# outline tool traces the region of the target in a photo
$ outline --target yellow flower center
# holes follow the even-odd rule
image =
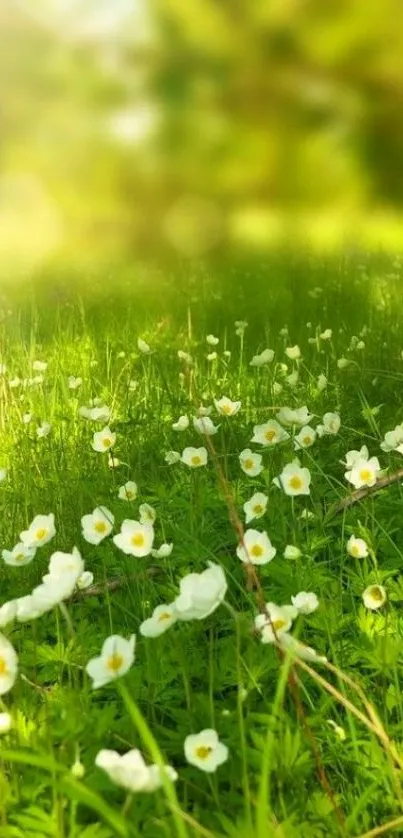
[[[40,528],[35,532],[35,536],[37,540],[43,540],[47,534],[47,530],[44,528]]]
[[[297,490],[301,488],[303,484],[301,478],[297,475],[295,475],[290,478],[289,483],[290,488]]]
[[[97,521],[96,521],[94,525],[94,529],[97,533],[102,534],[106,532],[107,528],[107,526],[105,522],[101,520]]]
[[[4,676],[7,674],[8,670],[7,664],[5,659],[4,658],[0,656],[0,676]]]
[[[145,538],[143,533],[140,532],[134,533],[131,538],[131,544],[135,547],[143,547],[145,543]]]
[[[250,470],[254,467],[254,463],[252,459],[250,458],[244,460],[244,467],[246,470]]]
[[[354,544],[350,549],[351,555],[358,558],[360,553],[360,550],[358,546]]]
[[[191,458],[191,462],[193,466],[197,466],[201,464],[201,457],[198,455],[193,455]]]
[[[307,446],[311,444],[312,442],[312,437],[310,436],[305,436],[303,439],[303,443]]]
[[[262,556],[264,551],[260,544],[254,544],[249,551],[252,556],[257,558]]]
[[[272,621],[272,628],[277,632],[282,629],[286,625],[286,621],[282,618],[278,618],[277,620]]]
[[[111,438],[107,437],[104,437],[102,440],[102,445],[106,448],[110,447],[112,443],[112,442]]]
[[[113,653],[107,660],[106,664],[107,668],[113,672],[118,672],[121,668],[124,662],[123,656],[117,653]]]
[[[129,499],[133,499],[135,493],[134,492],[132,489],[125,489],[125,493],[127,498]]]
[[[371,480],[372,476],[372,472],[368,469],[362,469],[360,472],[360,479],[364,482]]]
[[[265,438],[268,442],[272,442],[276,437],[277,435],[275,430],[267,430],[265,433]]]
[[[221,406],[221,413],[225,415],[230,415],[232,412],[232,408],[230,405],[226,404]]]
[[[15,561],[19,562],[24,560],[25,558],[25,557],[24,553],[19,553],[14,556]]]
[[[373,586],[371,589],[370,594],[373,600],[377,602],[382,602],[384,598],[383,592],[382,592],[378,586]]]
[[[198,758],[202,760],[204,760],[208,758],[212,752],[212,747],[208,746],[201,745],[196,748],[195,753]]]
[[[263,513],[264,509],[263,505],[259,504],[256,504],[253,508],[253,512],[257,515]]]
[[[171,616],[172,616],[170,612],[163,612],[158,616],[157,620],[158,622],[162,622],[171,618]]]

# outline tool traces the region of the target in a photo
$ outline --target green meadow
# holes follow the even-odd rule
[[[0,838],[214,838],[312,838],[403,834],[403,758],[402,511],[403,259],[395,255],[351,253],[331,258],[282,252],[254,262],[172,266],[164,271],[122,266],[90,277],[58,272],[2,289],[0,321],[0,821]]]

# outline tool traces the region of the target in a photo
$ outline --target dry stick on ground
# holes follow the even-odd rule
[[[361,488],[357,490],[332,506],[328,511],[326,517],[328,521],[336,515],[368,496],[390,485],[403,479],[403,468],[391,474],[377,480],[374,486]]]
[[[151,566],[141,573],[137,574],[132,574],[128,576],[122,576],[112,580],[97,584],[76,592],[71,599],[74,601],[86,597],[100,596],[108,592],[117,590],[132,580],[137,580],[154,577],[162,572],[162,568]]]
[[[288,684],[296,709],[298,717],[309,740],[315,760],[317,775],[324,792],[329,799],[335,814],[341,834],[345,836],[345,817],[336,800],[335,795],[327,777],[321,758],[317,743],[308,723],[306,717],[299,693],[299,680],[292,668],[288,676]],[[237,513],[229,484],[220,465],[218,457],[210,436],[204,435],[205,441],[211,454],[216,472],[227,506],[229,518],[240,541],[248,555],[244,540],[244,529]],[[248,562],[245,566],[248,587],[255,590],[259,611],[267,617],[275,638],[278,642],[277,634],[266,607],[264,593],[258,576],[252,563]],[[277,641],[278,652],[283,656],[283,651]]]

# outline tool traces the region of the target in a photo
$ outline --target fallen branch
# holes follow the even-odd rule
[[[334,516],[347,509],[364,498],[375,493],[388,486],[403,479],[403,467],[394,473],[378,479],[374,486],[361,488],[357,490],[332,506],[329,510],[326,516],[327,520],[333,518]]]
[[[117,590],[123,587],[130,582],[130,580],[136,580],[154,577],[162,572],[163,568],[152,566],[140,574],[132,574],[128,576],[122,576],[105,582],[90,586],[82,590],[76,592],[72,598],[73,601],[88,597],[101,596],[109,592]]]

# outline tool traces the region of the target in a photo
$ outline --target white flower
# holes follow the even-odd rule
[[[157,606],[154,610],[151,617],[141,623],[139,631],[142,636],[150,638],[158,637],[171,627],[176,622],[178,618],[174,602],[166,605],[164,604]]]
[[[262,644],[275,643],[284,633],[289,631],[293,621],[298,613],[297,609],[291,605],[279,606],[274,603],[270,602],[266,604],[266,613],[257,615],[255,619],[255,628],[260,632]]]
[[[19,567],[26,565],[32,561],[36,554],[36,546],[30,546],[20,541],[11,551],[5,550],[2,551],[2,557],[5,563],[12,566]]]
[[[210,436],[216,434],[220,426],[215,426],[211,419],[207,416],[202,417],[193,417],[193,424],[195,429],[198,433],[203,435]]]
[[[84,515],[81,519],[82,533],[85,540],[90,544],[97,545],[105,538],[109,535],[112,530],[114,523],[114,516],[106,507],[101,506],[94,509],[92,513]]]
[[[109,407],[105,405],[100,406],[98,405],[88,407],[84,406],[80,407],[78,411],[80,416],[89,420],[99,422],[108,422],[111,415],[111,411]]]
[[[317,609],[319,605],[319,601],[317,596],[314,592],[309,592],[301,591],[295,596],[291,596],[291,601],[293,605],[301,615],[302,614],[306,615],[311,613]]]
[[[3,695],[9,691],[13,686],[17,676],[18,666],[18,658],[13,646],[7,638],[0,633],[0,695]]]
[[[276,420],[268,420],[266,423],[254,426],[254,433],[251,442],[255,442],[265,446],[273,446],[289,438],[289,435]]]
[[[223,352],[223,356],[229,360],[231,357],[231,351],[229,350],[224,350]]]
[[[176,781],[177,773],[170,765],[160,766],[156,764],[147,766],[139,750],[133,749],[122,755],[115,751],[105,749],[98,752],[95,763],[98,767],[105,771],[111,780],[118,786],[132,793],[151,792],[163,786],[163,774],[171,781]]]
[[[137,484],[133,481],[128,481],[118,489],[118,498],[124,500],[128,501],[132,501],[136,499],[137,495]]]
[[[265,349],[259,354],[254,356],[250,362],[250,366],[259,367],[268,364],[272,362],[274,358],[274,351],[270,349]]]
[[[24,424],[29,425],[32,420],[32,413],[26,413],[22,416],[22,420]]]
[[[107,461],[109,469],[114,469],[120,466],[121,462],[111,450],[108,455],[108,461]]]
[[[54,536],[56,532],[54,520],[54,514],[52,513],[46,515],[38,515],[35,517],[27,530],[20,533],[20,540],[28,547],[37,547],[42,546],[50,541]]]
[[[369,452],[367,446],[364,445],[360,450],[351,450],[347,452],[345,460],[342,464],[345,464],[347,468],[351,469],[354,465],[357,462],[361,459],[365,460],[369,459]]]
[[[217,767],[225,762],[228,758],[228,750],[227,746],[220,742],[217,732],[213,729],[206,729],[197,734],[187,736],[184,743],[184,751],[187,762],[207,773],[212,773],[216,771]]]
[[[285,350],[285,353],[289,359],[294,360],[299,360],[301,357],[301,351],[298,345],[295,345],[291,347],[287,347]]]
[[[283,386],[282,384],[278,382],[274,382],[273,385],[273,394],[275,395],[279,395],[283,390]]]
[[[138,557],[144,557],[150,554],[154,538],[154,530],[152,524],[143,524],[138,521],[126,519],[121,526],[121,532],[113,538],[114,544],[126,554]]]
[[[240,453],[239,458],[240,464],[243,471],[246,474],[253,477],[259,475],[263,470],[262,459],[262,455],[252,452],[251,449],[245,449]]]
[[[214,400],[215,406],[217,410],[221,415],[228,416],[232,416],[238,413],[241,407],[241,401],[233,401],[227,397],[223,396],[218,400]]]
[[[14,620],[17,614],[17,600],[10,600],[2,605],[0,608],[0,627],[3,628]]]
[[[92,658],[88,663],[86,667],[86,671],[93,681],[93,688],[96,689],[105,685],[126,673],[131,667],[135,658],[135,644],[136,640],[135,635],[131,635],[129,641],[118,635],[112,635],[105,640],[99,657]]]
[[[166,453],[165,457],[165,461],[168,465],[172,465],[175,464],[181,460],[181,456],[179,452],[172,450]]]
[[[326,663],[327,660],[326,656],[319,655],[313,648],[302,643],[290,634],[286,632],[280,635],[279,640],[279,645],[287,651],[303,660],[315,663]]]
[[[203,417],[211,416],[210,415],[213,408],[214,407],[201,404],[198,409],[197,412],[198,416]]]
[[[154,508],[150,505],[146,503],[142,503],[139,508],[140,517],[139,519],[141,524],[149,524],[153,525],[157,517],[157,514]]]
[[[299,377],[299,372],[296,370],[286,377],[286,381],[291,388],[296,387],[298,383]]]
[[[128,388],[131,393],[136,391],[138,387],[138,381],[131,379],[128,383]]]
[[[287,427],[298,426],[306,426],[313,417],[309,412],[306,406],[300,408],[294,409],[286,406],[280,409],[280,410],[276,415],[277,420],[283,425]]]
[[[268,500],[268,496],[260,492],[256,492],[243,506],[243,509],[245,513],[245,522],[248,523],[253,519],[262,517],[265,513],[267,508]]]
[[[52,427],[50,423],[46,421],[44,421],[41,425],[37,427],[36,432],[37,437],[38,439],[46,437],[51,431],[51,427]]]
[[[350,363],[349,359],[345,358],[346,357],[341,357],[341,358],[337,360],[337,366],[340,370],[345,369],[349,366]]]
[[[277,479],[280,486],[288,496],[309,495],[310,493],[310,488],[311,476],[309,470],[305,467],[300,467],[297,461],[286,465],[280,475]]]
[[[209,562],[209,567],[201,573],[191,573],[182,578],[180,582],[180,593],[174,602],[179,620],[203,619],[211,614],[223,602],[227,589],[227,583],[224,571],[220,565]]]
[[[85,571],[78,577],[76,585],[79,590],[83,590],[89,587],[93,584],[94,578],[94,574],[89,571]]]
[[[18,598],[15,602],[16,609],[15,616],[19,622],[23,622],[35,619],[43,614],[43,609],[38,600],[35,600],[34,596],[31,594],[26,596]]]
[[[215,351],[210,353],[206,356],[208,361],[213,361],[217,359],[217,354]]]
[[[374,486],[381,471],[379,461],[375,456],[369,459],[360,458],[355,461],[351,469],[345,472],[345,479],[349,482],[357,489],[358,489],[364,486]]]
[[[327,388],[328,382],[327,378],[323,373],[318,376],[317,381],[317,387],[320,392],[324,391]]]
[[[207,465],[207,459],[208,457],[206,448],[202,447],[198,448],[188,447],[183,450],[181,457],[181,461],[186,465],[192,468],[195,468]]]
[[[84,572],[84,563],[80,553],[76,547],[73,547],[72,553],[57,551],[51,555],[49,563],[49,577],[58,578],[67,574],[75,574],[76,579]],[[48,577],[44,575],[43,579],[46,580]]]
[[[349,539],[347,543],[347,550],[348,554],[354,558],[363,558],[367,557],[369,552],[368,547],[364,539],[360,538],[356,538],[353,534]]]
[[[185,431],[189,426],[189,419],[187,415],[181,415],[177,421],[173,423],[172,424],[172,428],[176,431]]]
[[[93,437],[92,448],[97,452],[103,452],[108,451],[115,445],[116,439],[116,434],[112,432],[108,425],[100,431],[94,433]]]
[[[386,452],[390,452],[394,450],[398,450],[403,443],[403,423],[399,425],[396,425],[394,430],[386,432],[384,439],[380,446],[382,450]]]
[[[294,446],[295,450],[297,450],[311,447],[314,443],[316,438],[316,432],[312,427],[308,426],[304,426],[299,432],[294,441]]]
[[[236,551],[238,557],[242,562],[257,565],[262,565],[271,561],[276,556],[276,550],[272,545],[270,540],[266,532],[260,532],[254,529],[247,529],[244,534],[243,541],[238,546]]]
[[[4,735],[8,733],[12,726],[12,719],[11,715],[7,712],[0,712],[0,735]]]
[[[84,778],[85,770],[84,766],[78,758],[76,758],[76,759],[72,766],[70,770],[73,777],[80,780],[80,779]]]
[[[164,543],[157,549],[151,549],[151,555],[156,558],[165,558],[171,555],[173,547],[173,543]]]
[[[362,597],[364,604],[368,609],[372,610],[376,610],[380,608],[385,604],[387,600],[387,596],[386,591],[384,587],[380,585],[375,584],[367,587],[364,591]]]
[[[75,377],[74,375],[70,375],[67,380],[69,389],[74,390],[78,389],[82,384],[84,380],[80,377]]]
[[[46,371],[48,366],[47,362],[37,360],[32,363],[32,369],[37,372],[44,372]]]
[[[245,330],[248,326],[248,322],[243,320],[237,320],[236,322],[235,320],[236,333],[239,337],[243,335]]]
[[[75,589],[81,570],[66,566],[64,568],[58,567],[53,574],[49,573],[44,576],[42,583],[33,589],[31,596],[21,598],[18,602],[17,615],[17,620],[33,619],[50,610],[71,596]],[[22,604],[24,609],[23,614],[21,611]],[[63,556],[69,554],[57,554]],[[83,563],[81,559],[82,568]]]
[[[182,350],[178,350],[177,354],[179,359],[184,361],[186,364],[191,365],[193,361],[192,356],[188,353]]]
[[[9,386],[11,389],[15,389],[19,387],[20,386],[22,382],[20,378],[19,377],[15,377],[9,381]]]
[[[302,555],[301,551],[297,546],[293,545],[286,545],[283,555],[285,559],[292,560],[298,560],[301,556]]]
[[[341,423],[341,419],[339,414],[335,412],[326,412],[323,417],[323,434],[332,435],[337,434],[340,428]]]
[[[138,338],[137,342],[137,346],[140,352],[144,354],[150,354],[151,352],[151,348],[148,343],[146,343],[143,339],[139,338]]]
[[[331,340],[332,336],[332,331],[329,327],[328,329],[324,330],[319,336],[321,340]]]
[[[218,345],[219,341],[219,338],[211,334],[210,334],[206,336],[206,341],[210,346],[214,346]]]

